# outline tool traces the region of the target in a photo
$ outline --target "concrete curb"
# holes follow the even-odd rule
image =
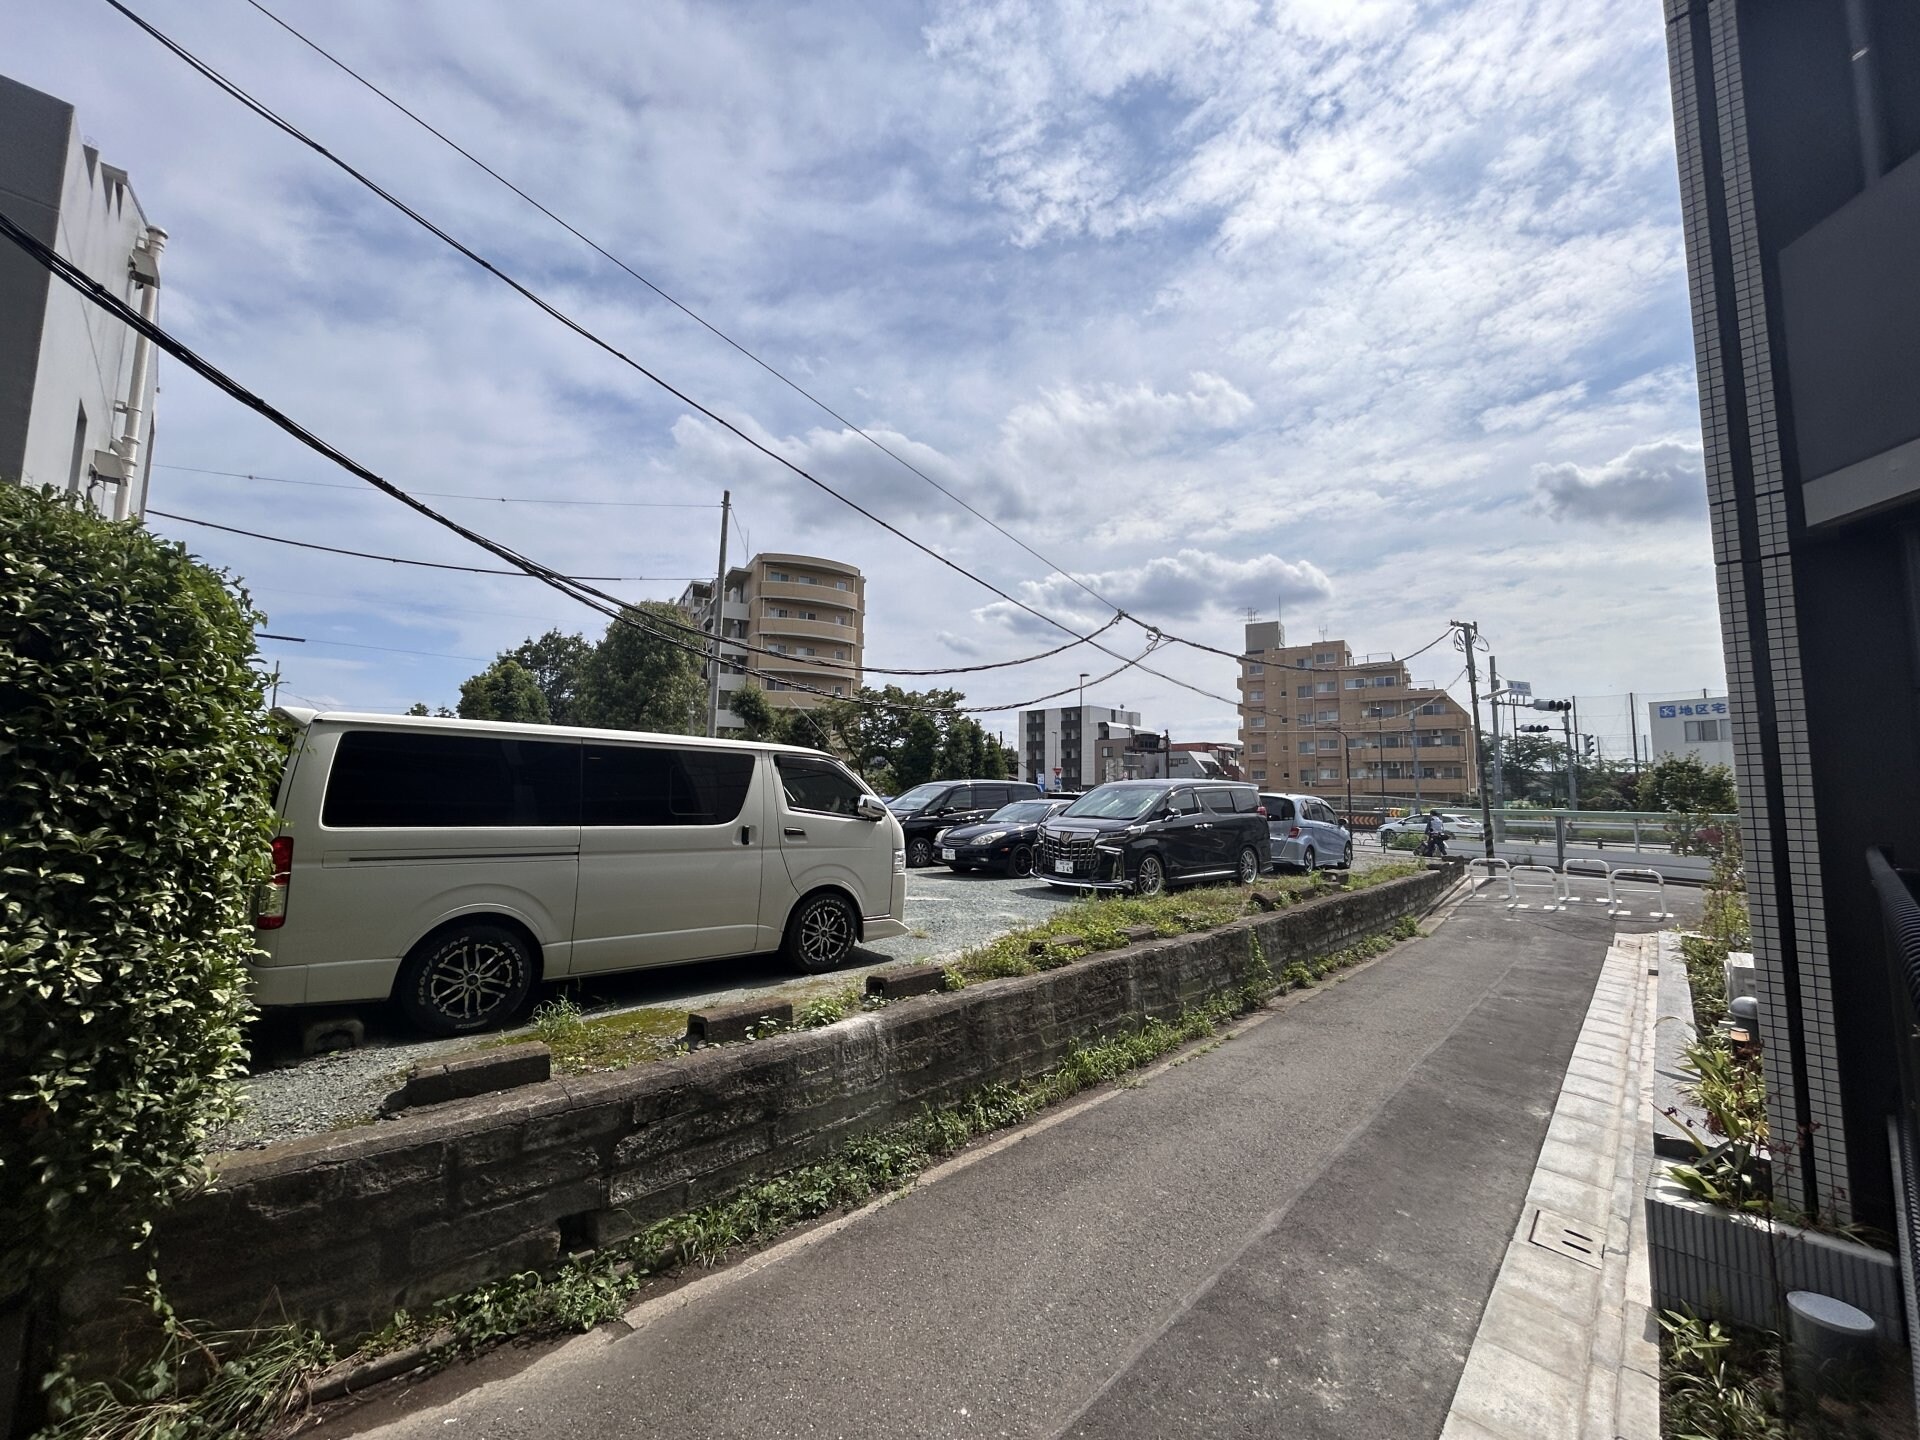
[[[1651,1310],[1644,1213],[1637,1201],[1651,1164],[1650,1148],[1639,1144],[1652,1096],[1653,957],[1657,955],[1657,935],[1616,936],[1601,972],[1542,1147],[1518,1225],[1489,1298],[1444,1428],[1441,1440],[1659,1440],[1658,1333]]]

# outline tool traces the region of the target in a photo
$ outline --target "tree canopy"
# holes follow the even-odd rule
[[[461,718],[544,724],[551,723],[549,703],[532,674],[514,659],[503,656],[481,673],[470,678],[462,685],[458,713]]]

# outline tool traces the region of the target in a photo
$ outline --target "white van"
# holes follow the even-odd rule
[[[298,733],[280,786],[272,881],[263,887],[255,921],[265,955],[250,967],[255,998],[263,1007],[396,999],[414,1024],[440,1035],[484,1030],[513,1016],[537,982],[780,949],[803,972],[834,969],[857,942],[904,935],[905,861],[902,831],[878,797],[830,755],[794,747],[645,733],[278,708]]]

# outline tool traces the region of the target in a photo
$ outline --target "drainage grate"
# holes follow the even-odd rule
[[[1571,1221],[1566,1217],[1545,1209],[1536,1209],[1529,1232],[1531,1243],[1594,1268],[1602,1268],[1605,1238],[1591,1225]]]

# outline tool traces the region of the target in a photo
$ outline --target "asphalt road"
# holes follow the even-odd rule
[[[851,1221],[630,1312],[627,1320],[528,1360],[509,1352],[323,1421],[318,1433],[406,1440],[453,1435],[628,1440],[644,1437],[1299,1436],[1436,1436],[1525,1193],[1525,1188],[1613,926],[1602,913],[1511,916],[1486,898],[1340,983],[1285,1000],[1232,1039],[1053,1115]]]

